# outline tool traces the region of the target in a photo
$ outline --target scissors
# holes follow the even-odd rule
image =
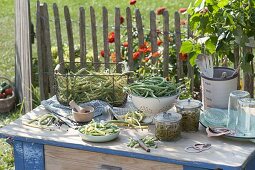
[[[185,148],[185,151],[189,153],[198,153],[202,152],[206,150],[209,150],[211,148],[211,144],[197,143],[192,146],[189,146]]]

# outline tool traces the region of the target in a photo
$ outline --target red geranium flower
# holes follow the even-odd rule
[[[124,42],[122,45],[127,48],[128,46],[128,42]]]
[[[120,16],[120,24],[123,24],[125,20],[123,16]]]
[[[157,40],[157,45],[159,46],[164,42],[162,40]]]
[[[108,35],[108,41],[109,43],[113,43],[115,40],[115,33],[114,32],[110,32]]]
[[[133,60],[137,60],[139,58],[140,54],[140,52],[134,52],[133,55]]]
[[[179,13],[183,13],[187,11],[187,8],[180,8],[179,11]]]
[[[166,9],[165,7],[160,7],[156,9],[156,14],[158,15],[162,15],[163,13]]]
[[[136,1],[137,0],[130,0],[130,5],[135,5]]]
[[[148,42],[144,42],[144,44],[140,45],[139,48],[139,52],[143,53],[150,52],[151,51],[151,47],[148,47],[149,43],[148,45]]]
[[[182,61],[186,61],[188,57],[187,53],[179,53],[179,59]]]
[[[100,53],[101,57],[104,57],[104,50],[101,50]]]
[[[148,62],[150,58],[149,57],[145,57],[144,60],[146,62]]]
[[[154,52],[152,55],[152,57],[154,57],[155,58],[160,56],[160,52],[156,51],[158,52]]]

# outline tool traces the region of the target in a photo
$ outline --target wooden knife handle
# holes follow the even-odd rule
[[[140,140],[137,140],[137,141],[142,148],[147,152],[150,152],[150,149],[144,144],[142,140],[138,139]]]

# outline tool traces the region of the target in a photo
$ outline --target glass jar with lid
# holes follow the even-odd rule
[[[200,101],[192,99],[184,99],[186,100],[181,100],[177,101],[176,105],[175,105],[177,113],[180,113],[182,116],[181,125],[182,131],[188,132],[197,131],[198,131],[199,124],[200,112],[202,105],[202,104]]]
[[[181,129],[180,122],[182,117],[181,114],[172,111],[170,112],[162,112],[158,114],[154,117],[155,125],[155,135],[159,140],[166,141],[171,141],[176,140],[180,137],[181,133]]]

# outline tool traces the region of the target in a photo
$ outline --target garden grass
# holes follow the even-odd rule
[[[139,8],[141,13],[145,19],[143,24],[147,27],[149,24],[149,13],[151,10],[155,10],[159,7],[163,6],[166,7],[169,12],[170,16],[170,21],[173,21],[174,12],[178,10],[181,7],[187,7],[190,1],[178,0],[180,1],[172,0],[138,0],[135,7],[129,5],[129,0],[77,0],[73,1],[69,0],[45,0],[40,3],[46,2],[48,5],[50,16],[50,20],[54,19],[53,18],[53,12],[52,7],[53,3],[57,3],[60,12],[61,20],[61,24],[62,28],[65,26],[63,14],[64,5],[68,5],[70,9],[70,13],[74,24],[74,33],[78,33],[78,10],[80,6],[84,6],[86,13],[88,19],[89,12],[89,7],[92,6],[95,8],[97,21],[98,26],[102,25],[102,7],[105,6],[109,11],[109,25],[113,25],[114,13],[114,8],[118,6],[121,10],[121,15],[125,15],[125,9],[129,6],[134,13],[134,8]],[[0,72],[0,76],[5,76],[14,81],[15,71],[15,27],[14,0],[1,0],[0,7]],[[13,169],[13,163],[12,148],[2,138],[0,141],[0,170]],[[21,115],[18,108],[15,110],[6,114],[0,114],[0,127],[8,124],[12,121],[16,119]],[[31,19],[34,25],[35,24],[36,12],[36,0],[30,0],[31,12]],[[32,46],[33,50],[33,58],[36,58],[36,46],[35,44]],[[64,43],[66,40],[66,36],[63,29],[62,33],[64,38]],[[53,21],[51,21],[50,26],[54,29]],[[55,36],[52,32],[52,39],[55,39]],[[79,34],[74,34],[77,41],[78,35]],[[78,41],[74,43],[77,45]],[[103,41],[100,38],[99,41]]]

